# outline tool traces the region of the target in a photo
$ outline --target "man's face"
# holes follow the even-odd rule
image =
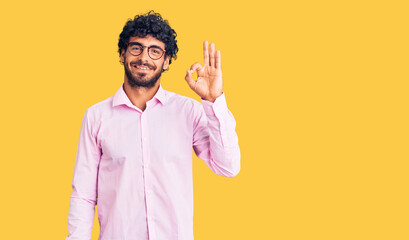
[[[140,44],[145,47],[143,51],[140,55],[136,56],[130,54],[128,50],[122,50],[121,56],[121,60],[124,64],[125,75],[125,79],[131,87],[141,87],[150,88],[154,87],[157,82],[160,78],[163,69],[167,69],[169,65],[169,60],[170,56],[163,56],[159,59],[155,60],[149,57],[147,48],[151,46],[156,46],[165,49],[165,44],[161,41],[149,35],[143,38],[139,37],[131,37],[129,41],[131,43],[136,43]]]

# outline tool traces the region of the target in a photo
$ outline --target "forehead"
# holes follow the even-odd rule
[[[145,46],[150,46],[155,45],[160,47],[164,49],[165,48],[165,44],[161,41],[156,38],[151,36],[152,35],[147,35],[144,37],[140,37],[136,36],[134,37],[130,37],[129,42],[137,42]]]

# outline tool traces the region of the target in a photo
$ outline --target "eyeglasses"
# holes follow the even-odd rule
[[[127,45],[128,51],[129,53],[135,56],[139,56],[144,50],[146,48],[148,49],[148,53],[149,57],[153,60],[156,60],[162,57],[166,51],[157,46],[151,46],[147,47],[142,45],[142,44],[134,42],[130,42],[125,45]]]

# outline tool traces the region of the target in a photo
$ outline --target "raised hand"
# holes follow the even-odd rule
[[[192,90],[198,94],[202,99],[212,102],[218,97],[222,94],[222,82],[221,59],[221,54],[219,50],[215,52],[215,47],[214,43],[210,43],[210,54],[209,49],[208,43],[206,40],[203,45],[204,59],[204,66],[197,62],[192,65],[189,71],[188,69],[187,71],[185,79]],[[196,71],[197,73],[197,78],[195,81],[191,75]]]

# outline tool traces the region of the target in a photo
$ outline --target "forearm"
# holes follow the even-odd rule
[[[91,236],[94,219],[95,211],[95,203],[89,200],[71,196],[68,218],[68,230],[69,234],[66,240],[90,240]]]
[[[207,129],[201,132],[207,133],[209,137],[202,138],[202,142],[197,144],[198,156],[205,161],[205,162],[212,171],[219,175],[231,177],[237,175],[240,170],[240,152],[237,135],[235,131],[236,123],[233,116],[227,107],[224,94],[223,94],[213,103],[202,101],[207,120],[206,126],[202,126]]]

